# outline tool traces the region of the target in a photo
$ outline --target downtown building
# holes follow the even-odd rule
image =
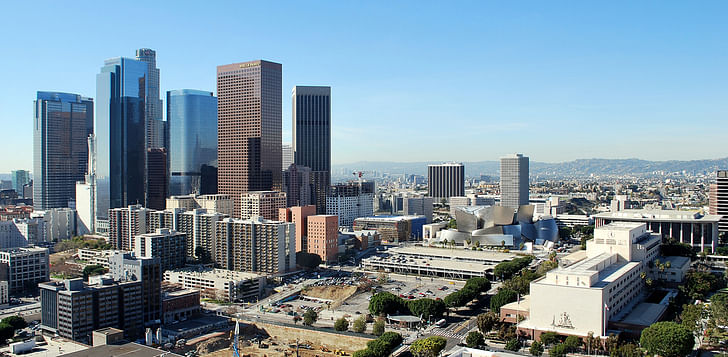
[[[123,330],[125,338],[132,340],[142,337],[143,332],[142,307],[139,303],[142,299],[142,283],[138,281],[119,282],[104,276],[94,276],[89,278],[89,283],[84,283],[82,278],[67,280],[60,282],[45,282],[37,285],[40,289],[41,315],[40,327],[43,331],[84,344],[92,344],[92,331],[103,328],[111,327]]]
[[[239,198],[242,194],[253,191],[281,190],[282,134],[282,68],[281,64],[261,60],[217,66],[218,122],[218,194],[228,194],[235,199],[233,213],[236,218],[240,218],[241,210]]]
[[[70,93],[46,92],[40,91],[34,103],[33,148],[33,205],[36,210],[69,207],[69,201],[74,201],[76,197],[75,186],[77,181],[83,181],[86,171],[89,154],[87,144],[87,139],[94,131],[94,108],[93,99]],[[17,186],[21,182],[27,179],[27,173],[24,178],[17,174],[13,177],[16,184],[16,191],[23,186]]]
[[[170,283],[178,284],[186,288],[199,290],[201,298],[206,298],[229,302],[255,301],[263,295],[266,284],[266,276],[258,274],[221,269],[214,269],[194,267],[164,271],[164,281]]]
[[[186,234],[165,228],[159,228],[152,233],[139,234],[135,238],[134,252],[137,257],[159,258],[162,271],[185,267],[186,257]]]
[[[109,274],[115,281],[128,282],[141,282],[141,298],[134,303],[141,306],[141,320],[144,327],[155,327],[161,325],[162,313],[161,289],[162,273],[161,262],[159,257],[140,257],[128,252],[115,252],[108,258],[109,262]]]
[[[454,196],[464,196],[465,192],[465,176],[464,165],[461,163],[446,163],[437,165],[428,165],[428,196],[432,197],[438,204],[443,200],[448,200]]]
[[[311,183],[312,173],[311,169],[305,166],[301,166],[294,164],[290,164],[283,172],[283,176],[282,180],[283,184],[282,191],[286,193],[287,199],[287,207],[302,206],[306,206],[314,203],[313,197],[313,193],[315,189]]]
[[[137,204],[122,208],[116,208],[108,210],[108,232],[109,242],[115,250],[134,251],[134,238],[138,235],[150,232],[148,222],[152,211]]]
[[[709,213],[712,215],[719,215],[721,216],[718,229],[721,234],[728,232],[728,170],[718,170],[716,174],[716,182],[710,185],[709,198]]]
[[[519,154],[500,158],[500,190],[501,196],[500,201],[500,205],[506,207],[513,208],[515,212],[518,207],[529,204],[529,158]]]
[[[173,196],[166,199],[166,209],[182,208],[186,211],[202,208],[210,212],[214,212],[233,217],[233,200],[229,195],[219,194],[198,195],[190,194],[191,195]]]
[[[316,206],[312,205],[305,206],[298,206],[286,208],[279,208],[278,221],[293,223],[294,224],[296,245],[296,252],[302,251],[307,252],[308,250],[308,241],[307,237],[308,217],[316,215]]]
[[[184,251],[187,258],[194,258],[204,261],[213,261],[215,254],[215,227],[217,222],[229,216],[210,210],[202,209],[198,208],[190,210],[186,210],[179,208],[173,208],[162,211],[155,211],[150,214],[148,226],[148,231],[153,232],[161,228],[170,229],[185,234],[186,237],[184,247]]]
[[[24,186],[31,182],[30,173],[26,170],[12,170],[11,173],[11,177],[12,187],[18,194],[19,197],[23,197],[23,192]]]
[[[218,189],[217,169],[218,153],[218,114],[217,110],[218,100],[211,92],[189,89],[167,91],[167,119],[170,180],[169,185],[169,194],[173,196],[195,194],[201,195],[216,194]]]
[[[286,192],[272,191],[250,191],[241,195],[240,216],[243,219],[249,219],[258,216],[268,220],[274,220],[278,218],[278,210],[287,206]]]
[[[49,251],[47,248],[27,247],[29,248],[21,247],[0,250],[0,278],[8,282],[9,293],[12,294],[35,289],[38,283],[49,280]]]
[[[327,194],[330,185],[331,157],[331,88],[327,86],[294,86],[292,93],[292,126],[294,158],[294,163],[298,166],[304,166],[310,168],[310,181],[313,187],[310,203],[316,205],[318,214],[326,214]]]
[[[334,215],[314,215],[307,218],[307,252],[318,255],[324,263],[336,262],[339,252],[338,239],[338,217]]]
[[[259,216],[252,219],[246,220],[228,218],[216,223],[215,261],[223,269],[246,272],[275,275],[296,269],[296,254],[295,229],[293,224],[285,222],[266,220]]]
[[[327,215],[336,215],[339,219],[339,226],[352,227],[355,218],[372,216],[374,211],[373,207],[375,190],[375,183],[368,181],[350,182],[338,184],[331,186],[327,199]]]
[[[16,219],[0,221],[0,249],[6,249],[24,247],[37,244],[48,241],[45,220],[37,218],[28,218],[24,219]]]

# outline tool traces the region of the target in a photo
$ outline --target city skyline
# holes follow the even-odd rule
[[[401,161],[448,160],[468,161],[491,160],[513,152],[525,152],[536,162],[554,162],[593,157],[616,158],[636,157],[653,160],[727,157],[728,153],[720,144],[728,108],[723,99],[728,91],[724,85],[728,70],[721,65],[728,57],[728,51],[719,43],[728,32],[719,15],[728,5],[714,1],[697,4],[663,3],[654,6],[624,2],[608,4],[573,4],[568,8],[544,8],[535,3],[496,5],[475,3],[422,5],[417,14],[408,13],[408,4],[369,4],[352,8],[345,4],[323,3],[283,13],[265,4],[248,4],[252,11],[277,13],[272,20],[254,19],[242,25],[198,3],[177,9],[163,8],[170,18],[142,26],[129,26],[128,36],[112,41],[86,29],[113,25],[120,21],[145,21],[122,13],[139,10],[162,11],[163,4],[135,3],[121,10],[121,15],[102,20],[91,15],[106,9],[105,4],[79,3],[56,9],[46,7],[30,9],[29,4],[11,4],[9,10],[18,14],[0,26],[19,35],[7,40],[8,52],[25,52],[26,56],[3,56],[1,74],[14,87],[4,86],[0,95],[0,123],[13,133],[2,148],[25,148],[19,155],[2,160],[0,172],[32,168],[31,101],[36,91],[74,92],[91,98],[95,92],[95,76],[100,62],[118,55],[133,57],[135,49],[146,47],[156,50],[161,90],[189,88],[215,92],[215,66],[260,58],[284,64],[282,93],[283,97],[296,85],[330,85],[337,95],[332,107],[332,164],[388,159],[396,151]],[[84,33],[91,46],[76,48],[54,44],[36,48],[25,48],[34,34],[52,32],[62,35]],[[213,24],[225,26],[219,33],[244,33],[261,26],[271,31],[240,46],[227,46],[210,31],[198,31]],[[291,142],[291,104],[283,100],[283,142]],[[66,12],[78,17],[78,21],[57,27]],[[180,21],[195,22],[194,31],[171,25]],[[410,137],[400,134],[414,127],[429,129]],[[50,52],[64,71],[46,65]],[[319,35],[320,41],[297,42],[296,37]],[[448,143],[434,150],[431,143]],[[654,134],[637,141],[646,131]],[[300,32],[290,37],[293,28]]]

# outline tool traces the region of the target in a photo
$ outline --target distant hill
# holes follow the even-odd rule
[[[728,169],[728,158],[721,159],[681,161],[674,160],[666,161],[652,161],[636,159],[580,159],[568,162],[556,163],[530,162],[530,176],[563,177],[584,177],[592,175],[625,175],[648,176],[657,174],[661,175],[670,173],[703,174],[709,174],[719,169]],[[355,163],[332,165],[332,173],[336,176],[344,176],[355,171],[374,172],[397,174],[412,174],[427,175],[427,164],[437,164],[442,162],[371,162],[364,161]],[[464,162],[466,172],[466,176],[472,177],[480,175],[499,175],[499,161],[482,161],[478,162]]]

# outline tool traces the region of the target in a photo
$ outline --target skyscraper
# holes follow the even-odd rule
[[[145,100],[148,89],[147,85],[148,71],[147,64],[133,59],[118,57],[106,61],[97,77],[97,101],[95,121],[96,153],[96,207],[95,212],[98,220],[107,220],[109,208],[123,207],[133,204],[145,202],[146,171],[146,145]]]
[[[719,232],[724,235],[728,230],[728,171],[724,170],[718,170],[716,174],[716,182],[710,185],[709,200],[709,214],[722,215],[722,217],[719,223]]]
[[[529,158],[519,154],[500,158],[500,184],[501,196],[500,205],[516,209],[520,206],[529,204]]]
[[[156,51],[146,48],[136,49],[136,60],[146,63],[148,76],[147,79],[147,88],[145,106],[146,136],[147,149],[165,147],[165,124],[163,121],[163,105],[160,96],[160,72],[156,65]]]
[[[432,199],[439,203],[443,199],[448,200],[453,196],[464,196],[464,189],[465,185],[464,180],[464,165],[461,163],[446,163],[437,165],[428,165],[428,194]]]
[[[292,94],[292,125],[294,156],[294,164],[311,168],[311,182],[314,188],[312,201],[317,207],[317,214],[326,214],[326,197],[330,182],[331,154],[331,88],[326,86],[294,86]]]
[[[234,215],[240,218],[240,195],[249,191],[281,190],[282,131],[281,102],[282,79],[281,64],[260,60],[217,66],[218,120],[218,193],[229,194],[234,198]]]
[[[165,201],[168,194],[169,179],[167,173],[167,151],[163,148],[151,148],[147,150],[147,167],[146,194],[145,207],[160,210],[165,208]]]
[[[217,113],[217,98],[210,92],[188,89],[167,91],[167,118],[169,153],[170,179],[169,195],[204,194],[217,194],[217,162],[218,136]]]
[[[283,144],[282,147],[282,169],[285,170],[293,163],[293,149],[291,145],[289,144]]]
[[[33,186],[34,206],[37,210],[43,210],[51,208],[68,207],[68,202],[75,199],[75,185],[77,181],[82,181],[86,172],[88,156],[87,137],[94,132],[93,113],[93,99],[70,93],[48,92],[39,91],[34,102],[34,149],[33,166],[34,182]]]
[[[30,179],[29,172],[26,170],[15,170],[11,172],[12,188],[17,192],[19,197],[22,197],[23,193],[23,186],[29,183]]]

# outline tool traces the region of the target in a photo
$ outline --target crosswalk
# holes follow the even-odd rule
[[[458,340],[462,340],[465,336],[462,334],[449,331],[442,329],[436,328],[431,331],[432,334],[449,338]]]

